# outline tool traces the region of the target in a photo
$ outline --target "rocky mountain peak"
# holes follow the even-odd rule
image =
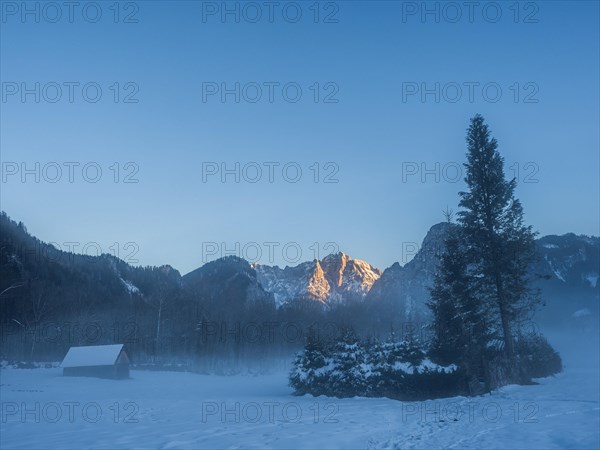
[[[324,271],[327,273],[327,277],[331,284],[338,287],[342,285],[344,271],[347,265],[350,260],[350,257],[341,252],[337,253],[328,255],[322,259],[322,266],[324,267]]]
[[[276,266],[254,265],[259,281],[267,291],[273,292],[277,303],[282,304],[301,298],[319,301],[324,304],[338,301],[359,300],[364,298],[373,284],[381,274],[380,270],[363,261],[354,259],[343,252],[330,254],[321,259],[282,269]]]

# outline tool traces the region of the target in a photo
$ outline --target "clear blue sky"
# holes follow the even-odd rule
[[[203,252],[203,242],[225,243],[230,250],[256,241],[263,248],[262,262],[269,263],[267,242],[278,242],[273,262],[285,266],[282,245],[299,242],[303,260],[313,258],[311,243],[335,242],[339,250],[383,268],[408,258],[402,247],[421,241],[430,226],[442,220],[442,209],[455,207],[464,182],[451,182],[453,164],[463,162],[468,118],[479,112],[487,119],[509,166],[520,167],[518,193],[524,205],[527,222],[542,234],[599,234],[599,2],[537,2],[534,6],[502,1],[502,17],[494,23],[495,10],[475,9],[472,22],[466,7],[457,23],[451,23],[457,12],[441,2],[439,24],[432,14],[421,17],[420,2],[338,2],[336,7],[322,3],[316,24],[310,2],[299,2],[303,18],[291,24],[296,9],[275,8],[272,24],[264,5],[259,23],[250,23],[256,12],[241,4],[239,24],[233,16],[206,15],[216,3],[143,1],[132,4],[120,3],[118,23],[114,23],[114,2],[100,2],[103,16],[94,24],[95,9],[74,10],[72,24],[66,7],[57,23],[50,23],[58,12],[41,4],[39,24],[33,14],[22,16],[21,2],[2,2],[1,45],[1,141],[3,169],[1,208],[44,241],[98,243],[105,253],[115,241],[121,246],[121,258],[129,253],[122,245],[135,241],[140,265],[169,263],[185,274],[211,257]],[[231,174],[223,184],[216,174],[203,183],[202,170],[205,162],[236,164],[277,162],[272,184],[265,169],[258,183],[234,182]],[[245,86],[246,98],[255,97],[254,82],[264,86],[261,100],[255,103],[212,94],[203,102],[203,82]],[[420,173],[403,179],[403,169],[424,163],[434,169],[436,161],[449,169],[438,183],[430,173],[422,183]],[[280,85],[298,82],[303,96],[296,104],[284,100]],[[284,181],[280,168],[291,161],[304,170],[298,183]],[[82,178],[81,167],[90,162],[103,168],[101,180],[93,184]],[[84,100],[80,86],[96,82],[104,94],[96,104]],[[433,95],[404,95],[409,87],[433,87],[440,82],[440,102],[436,103]],[[313,182],[315,161],[320,164],[320,179],[337,166],[336,183]],[[29,93],[23,102],[15,87],[32,87],[40,82],[40,103]],[[40,183],[30,174],[21,182],[22,162],[32,169],[40,162]],[[502,88],[502,97],[494,103],[494,91],[481,92],[486,82]],[[280,82],[270,103],[264,82]],[[53,162],[65,168],[56,184],[46,181],[55,176]],[[134,88],[128,82],[135,83],[137,104],[122,101]],[[70,184],[65,163],[79,163]],[[477,82],[472,103],[463,83]],[[136,166],[138,183],[121,182]],[[65,82],[78,82],[71,104]],[[56,92],[54,82],[62,86],[62,98],[51,104]],[[337,86],[336,103],[322,102]],[[113,181],[115,161],[120,168],[118,184]],[[319,83],[320,102],[314,102],[315,82]],[[119,102],[114,103],[115,82],[119,83]],[[464,87],[456,103],[455,83]],[[138,23],[122,23],[127,14]],[[322,23],[327,15],[338,23]],[[256,252],[246,246],[247,257]]]

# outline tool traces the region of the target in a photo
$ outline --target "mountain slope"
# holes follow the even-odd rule
[[[598,280],[600,272],[600,237],[578,236],[571,233],[560,236],[551,235],[540,238],[537,242],[540,258],[532,270],[536,273],[550,277],[546,280],[538,280],[534,284],[541,289],[542,299],[545,305],[541,309],[538,315],[542,322],[555,325],[567,323],[575,327],[598,327],[600,288]]]
[[[229,256],[212,261],[193,271],[183,276],[182,280],[184,288],[199,300],[222,309],[229,307],[236,309],[242,309],[256,305],[273,303],[273,295],[265,291],[258,281],[256,272],[246,260],[233,256]]]
[[[539,259],[530,269],[532,278],[537,278],[532,284],[541,291],[542,305],[536,316],[535,320],[541,324],[555,326],[597,326],[600,285],[598,281],[600,270],[600,237],[577,236],[571,233],[560,236],[546,236],[537,240]],[[396,263],[384,271],[382,275],[373,285],[366,298],[367,302],[393,305],[402,322],[427,323],[430,319],[430,313],[426,305],[429,297],[428,288],[432,286],[434,274],[444,247],[444,241],[451,225],[441,223],[433,226],[426,235],[419,250],[413,259],[403,267]]]

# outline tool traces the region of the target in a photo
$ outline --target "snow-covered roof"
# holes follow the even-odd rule
[[[61,367],[78,367],[87,366],[114,365],[124,345],[122,344],[115,344],[113,345],[87,346],[75,347],[71,347],[63,360]]]

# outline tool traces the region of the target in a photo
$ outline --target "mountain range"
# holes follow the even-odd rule
[[[201,299],[211,305],[228,305],[228,310],[269,305],[279,309],[302,301],[328,308],[343,304],[362,303],[367,305],[390,304],[403,321],[427,322],[430,317],[426,304],[449,225],[442,222],[431,227],[414,258],[403,266],[396,263],[382,271],[368,263],[342,253],[330,254],[319,260],[308,261],[293,267],[280,267],[249,263],[241,258],[227,257],[210,262],[183,276],[170,266],[154,267],[134,267],[110,255],[93,257],[61,252],[31,236],[23,224],[13,221],[3,212],[0,223],[2,232],[0,260],[2,276],[1,295],[18,295],[20,283],[44,282],[52,286],[61,295],[57,302],[64,307],[74,303],[86,302],[104,306],[123,304],[142,305],[183,292],[189,297]],[[539,314],[540,320],[554,324],[565,323],[595,322],[598,315],[599,293],[600,238],[570,234],[559,236],[544,236],[537,240],[540,258],[530,271],[546,277],[535,282],[541,290],[544,305]],[[50,252],[59,256],[51,259],[39,256]]]

